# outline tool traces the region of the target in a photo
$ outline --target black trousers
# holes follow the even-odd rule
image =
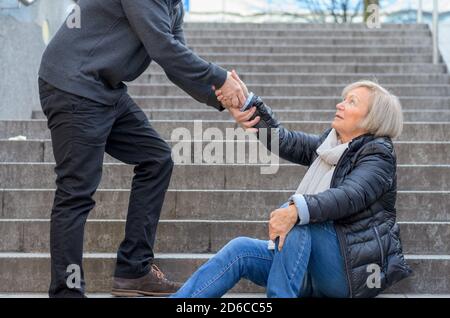
[[[118,250],[115,277],[132,278],[142,277],[148,273],[154,257],[153,250],[155,235],[165,194],[169,184],[173,166],[170,147],[151,126],[145,114],[135,103],[128,94],[124,94],[118,102],[112,106],[101,104],[91,100],[62,91],[39,79],[40,100],[42,108],[48,120],[56,166],[56,189],[51,216],[50,243],[51,255],[51,279],[49,297],[80,297],[84,295],[85,287],[82,262],[84,231],[86,220],[95,203],[93,196],[101,180],[104,152],[125,163],[135,165],[126,223],[125,236]],[[77,267],[80,278],[77,285]]]

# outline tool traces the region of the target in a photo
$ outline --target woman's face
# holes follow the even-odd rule
[[[364,119],[368,112],[370,100],[370,90],[364,87],[361,87],[350,90],[344,100],[336,105],[337,111],[332,126],[338,133],[343,143],[361,135],[368,132],[362,128],[358,128],[358,124]]]

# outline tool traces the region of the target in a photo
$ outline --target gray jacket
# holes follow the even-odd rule
[[[182,28],[184,11],[181,0],[79,0],[81,28],[70,28],[65,22],[61,27],[44,52],[39,72],[39,76],[52,85],[62,90],[91,99],[100,103],[111,105],[117,102],[118,98],[127,91],[124,82],[132,81],[142,74],[148,67],[152,60],[159,64],[174,83],[198,101],[223,110],[211,88],[212,84],[219,88],[226,81],[227,71],[199,57],[186,46]]]

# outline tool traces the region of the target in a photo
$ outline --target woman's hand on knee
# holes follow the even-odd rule
[[[291,205],[286,208],[282,208],[274,210],[270,215],[269,226],[269,236],[270,240],[274,241],[279,237],[279,242],[278,247],[279,251],[281,251],[288,233],[294,227],[298,220],[298,216],[297,211],[295,205]]]

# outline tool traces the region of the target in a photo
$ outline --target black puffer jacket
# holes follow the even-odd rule
[[[408,276],[412,273],[403,256],[398,224],[396,224],[396,156],[391,138],[385,137],[376,138],[370,134],[365,134],[352,140],[337,164],[332,179],[330,189],[315,195],[304,195],[310,214],[310,223],[317,223],[333,220],[344,258],[346,271],[350,288],[350,297],[361,298],[374,297],[391,285]],[[331,128],[320,136],[296,131],[290,131],[280,125],[269,107],[265,105],[259,97],[255,96],[252,102],[265,126],[276,129],[280,141],[279,156],[283,159],[309,167],[317,157],[316,150],[329,134]],[[375,287],[369,288],[368,280],[373,283],[374,268],[372,264],[378,264],[380,271],[380,288]]]

